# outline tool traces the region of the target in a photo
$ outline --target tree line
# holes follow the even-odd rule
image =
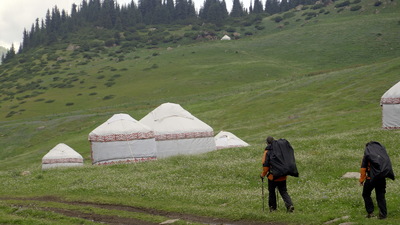
[[[102,27],[107,29],[124,30],[139,24],[147,25],[170,24],[210,23],[221,25],[230,18],[243,17],[254,14],[263,14],[270,15],[286,11],[299,5],[306,5],[315,4],[316,0],[266,0],[263,4],[262,0],[252,0],[250,7],[247,9],[243,7],[243,3],[239,0],[233,0],[233,4],[229,13],[227,9],[225,0],[205,0],[203,5],[197,13],[194,4],[192,0],[138,0],[137,5],[133,0],[128,4],[122,6],[113,0],[82,0],[80,6],[72,4],[70,15],[64,9],[60,10],[56,5],[52,10],[48,10],[44,19],[40,20],[37,18],[29,30],[24,29],[23,34],[23,39],[17,53],[21,53],[35,47],[41,45],[49,45],[55,42],[60,38],[66,37],[70,32],[74,32],[85,26],[92,25]],[[4,56],[2,54],[2,62],[5,63],[15,57],[16,51],[13,44]],[[325,4],[328,0],[322,0]]]

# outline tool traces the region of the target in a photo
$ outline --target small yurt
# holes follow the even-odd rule
[[[221,39],[222,40],[231,40],[231,39],[228,35],[224,35]]]
[[[77,152],[73,149],[67,145],[63,143],[60,143],[50,150],[42,159],[42,170],[59,167],[68,167],[83,166],[83,157]]]
[[[213,129],[208,125],[194,116],[179,105],[179,104],[169,103],[164,103],[155,109],[139,121],[151,128],[155,134],[157,149],[157,158],[163,158],[176,155],[186,155],[203,153],[216,150],[216,148]]]
[[[388,90],[385,92],[381,98],[380,104],[382,108],[382,127],[385,129],[400,129],[400,82],[399,82],[393,86]]]
[[[116,114],[96,128],[90,133],[88,138],[91,144],[91,150],[92,164],[103,164],[126,163],[152,160],[156,159],[156,147],[154,133],[150,128],[142,124],[127,114]]]
[[[216,146],[217,149],[232,148],[241,147],[245,147],[249,146],[249,144],[245,142],[230,132],[225,131],[221,131],[213,138],[215,138]]]

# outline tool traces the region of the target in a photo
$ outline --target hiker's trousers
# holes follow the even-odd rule
[[[388,216],[387,215],[387,212],[385,196],[386,190],[386,182],[385,178],[381,179],[378,180],[378,179],[373,182],[371,182],[368,178],[365,182],[363,188],[362,196],[364,200],[366,210],[368,214],[373,213],[374,209],[374,205],[373,201],[371,197],[372,190],[375,189],[376,199],[378,206],[380,215],[384,217]]]
[[[286,208],[287,208],[293,205],[292,201],[287,191],[286,180],[282,181],[276,181],[268,180],[269,201],[269,208],[272,210],[276,210],[277,206],[277,201],[275,193],[277,187],[282,198],[285,203]]]

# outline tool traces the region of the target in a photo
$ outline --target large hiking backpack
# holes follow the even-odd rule
[[[268,152],[268,158],[270,166],[270,173],[276,178],[289,175],[291,176],[298,177],[299,175],[296,165],[294,154],[294,150],[290,144],[286,139],[281,139],[277,140],[274,140],[272,144],[272,150]]]
[[[369,175],[371,179],[371,183],[372,182],[376,179],[383,178],[389,178],[393,180],[395,179],[395,176],[393,171],[391,162],[386,150],[385,147],[378,142],[369,142],[366,146],[364,155],[370,164],[370,171]]]

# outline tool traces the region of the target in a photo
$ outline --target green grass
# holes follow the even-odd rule
[[[2,100],[0,110],[0,196],[19,197],[58,196],[67,200],[119,204],[236,220],[276,221],[298,224],[319,224],[344,216],[350,216],[337,222],[355,222],[359,224],[396,224],[400,222],[400,212],[398,208],[400,188],[396,181],[387,181],[388,220],[382,222],[375,219],[366,220],[361,193],[362,189],[356,179],[340,179],[345,172],[358,171],[365,144],[371,140],[379,141],[386,146],[393,163],[395,173],[400,170],[398,147],[399,131],[381,130],[381,111],[379,101],[384,92],[398,81],[400,69],[400,42],[398,37],[399,19],[397,2],[385,1],[385,8],[372,6],[374,1],[361,1],[364,10],[352,12],[348,9],[338,13],[330,5],[325,9],[331,12],[305,21],[303,10],[277,24],[267,17],[261,22],[265,29],[257,31],[256,35],[231,42],[208,42],[157,49],[141,49],[124,54],[125,61],[115,62],[105,52],[81,66],[82,56],[73,59],[67,51],[56,52],[67,61],[59,63],[59,73],[51,75],[40,75],[27,79],[20,78],[17,82],[21,84],[41,79],[43,85],[54,84],[54,78],[62,80],[77,76],[79,80],[72,82],[73,88],[49,88],[38,96],[24,99]],[[232,132],[250,144],[249,148],[227,149],[194,156],[181,156],[137,164],[106,166],[92,166],[90,162],[90,145],[87,139],[88,133],[115,113],[125,112],[138,120],[163,102],[177,102],[197,117],[213,127],[216,134],[222,129]],[[290,140],[294,148],[300,174],[300,178],[288,178],[288,188],[296,208],[294,214],[286,214],[281,200],[278,212],[272,214],[262,213],[260,172],[264,140],[267,135]],[[29,207],[22,212],[16,208],[14,200],[2,200],[0,204],[0,223],[51,224],[54,219],[68,224],[90,223]],[[60,141],[79,151],[85,159],[85,167],[41,171],[41,158]],[[110,78],[115,84],[110,87],[104,85]],[[19,112],[10,117],[4,117],[12,110]],[[20,65],[7,73],[15,73],[21,69]],[[22,176],[21,171],[30,171],[32,175]],[[150,221],[162,221],[155,216],[150,216]],[[56,65],[56,61],[48,61],[48,65]],[[15,95],[21,97],[28,93],[24,92]],[[68,206],[54,204],[60,209]],[[285,21],[290,23],[278,29]],[[103,100],[106,95],[113,99]]]

